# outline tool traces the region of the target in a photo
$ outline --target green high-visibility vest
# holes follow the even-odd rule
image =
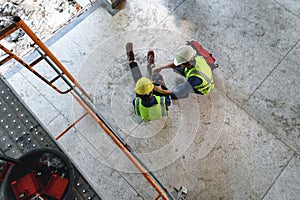
[[[210,66],[206,63],[205,59],[201,56],[196,56],[195,58],[196,62],[195,67],[194,67],[190,69],[186,67],[184,71],[187,81],[190,77],[194,76],[199,78],[202,80],[202,84],[199,85],[194,87],[194,89],[199,90],[197,91],[204,95],[208,94],[214,87],[213,78],[212,72]]]
[[[141,118],[147,121],[152,120],[156,120],[168,115],[168,112],[167,107],[165,103],[165,97],[163,96],[154,96],[156,100],[158,103],[150,107],[146,107],[142,105],[142,101],[140,97],[137,97],[134,102],[134,110],[136,115],[141,116]]]

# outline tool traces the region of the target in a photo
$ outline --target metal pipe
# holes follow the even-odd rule
[[[54,139],[58,140],[59,139],[67,132],[73,127],[82,119],[89,113],[87,112],[86,112],[74,122],[66,129]]]
[[[73,96],[79,103],[90,115],[101,127],[110,137],[115,143],[125,154],[132,162],[147,180],[152,186],[160,195],[164,200],[169,200],[169,196],[164,189],[165,188],[161,188],[161,186],[156,183],[148,172],[144,167],[132,154],[115,135],[107,126],[96,114],[93,110],[86,105],[80,98],[71,91],[71,93]]]
[[[0,40],[1,40],[9,35],[15,31],[19,29],[19,27],[15,26],[17,25],[13,23],[0,30]]]
[[[45,55],[49,57],[62,71],[75,85],[83,94],[85,96],[88,98],[90,98],[86,91],[82,88],[72,75],[68,72],[60,62],[51,52],[44,44],[34,33],[26,24],[20,17],[14,17],[13,19],[17,26],[23,29],[24,32],[27,33],[34,42],[35,43],[45,52]]]
[[[92,104],[81,96],[80,95],[78,91],[77,91],[75,87],[72,93],[73,97],[74,96],[73,92],[77,95],[77,96],[82,102],[86,106],[93,112],[96,116],[107,128],[113,135],[122,145],[124,147],[128,150],[128,151],[134,158],[144,169],[146,171],[147,171],[150,176],[164,192],[165,192],[169,199],[174,199],[174,197],[168,193],[168,192],[156,177],[147,167],[142,161],[135,153],[131,147],[127,144],[126,143],[120,135],[119,137],[119,135],[116,130],[115,130],[106,122],[104,118],[95,108]]]
[[[161,196],[159,193],[154,199],[154,200],[158,200]]]
[[[31,65],[29,65],[26,63],[20,58],[16,55],[14,54],[2,45],[0,43],[0,47],[5,53],[9,54],[10,57],[15,59],[18,62],[28,69],[39,78],[43,81],[49,85],[54,89],[61,94],[65,94],[69,92],[70,90],[70,89],[66,91],[62,91],[55,86],[40,74],[36,71],[35,71]]]

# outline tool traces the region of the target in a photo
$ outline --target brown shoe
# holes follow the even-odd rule
[[[149,50],[147,53],[147,67],[149,71],[156,65],[154,63],[155,55],[153,50]]]
[[[134,61],[135,60],[133,50],[133,43],[132,42],[128,42],[126,45],[126,50],[127,56],[129,61]]]
[[[149,64],[153,64],[154,62],[155,55],[153,50],[149,50],[147,53],[147,60]]]

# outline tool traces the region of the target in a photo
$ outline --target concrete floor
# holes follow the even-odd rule
[[[297,0],[271,1],[238,1],[160,0],[144,1],[132,0],[126,2],[126,7],[113,16],[109,14],[105,8],[96,3],[92,8],[57,35],[47,45],[54,54],[92,96],[97,109],[137,153],[169,191],[182,185],[188,189],[188,199],[300,199],[300,78],[300,4]],[[191,38],[197,40],[212,52],[220,66],[214,73],[216,88],[209,96],[190,95],[189,98],[172,102],[168,118],[157,121],[140,123],[133,115],[131,102],[134,96],[134,83],[129,70],[125,52],[125,44],[129,41],[133,42],[137,60],[144,75],[148,76],[146,69],[146,52],[150,48],[156,51],[156,65],[163,65],[173,60],[174,50]],[[103,199],[153,199],[157,193],[95,122],[88,115],[58,141]],[[25,68],[16,67],[5,76],[33,112],[55,137],[85,112],[70,94],[60,95],[37,78]],[[169,88],[174,88],[176,84],[185,81],[171,70],[164,70],[163,74]],[[41,64],[36,68],[51,76],[50,70]]]

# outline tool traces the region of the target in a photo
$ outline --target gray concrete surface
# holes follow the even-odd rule
[[[133,148],[168,190],[183,185],[188,189],[188,199],[299,199],[300,195],[300,104],[299,58],[300,40],[300,3],[294,0],[276,1],[210,1],[188,0],[168,1],[163,0],[143,1],[134,0],[126,2],[126,7],[112,17],[101,5],[95,9],[75,26],[57,39],[49,48],[78,81],[93,97],[95,106],[107,120]],[[215,73],[216,89],[208,96],[191,95],[186,99],[172,102],[169,116],[159,121],[139,123],[133,114],[131,102],[134,95],[134,85],[126,58],[125,47],[126,42],[130,41],[134,43],[136,58],[144,75],[148,76],[145,68],[146,62],[146,52],[150,48],[156,51],[156,65],[163,65],[172,61],[175,49],[189,39],[196,39],[214,54],[220,66]],[[99,194],[106,199],[154,199],[156,192],[116,146],[88,115],[58,141],[91,183]],[[7,75],[7,79],[49,131],[55,136],[64,130],[84,112],[71,95],[59,95],[32,74],[26,69],[16,69]],[[171,70],[162,71],[167,84],[171,88],[184,80]],[[44,65],[37,67],[51,76]]]

